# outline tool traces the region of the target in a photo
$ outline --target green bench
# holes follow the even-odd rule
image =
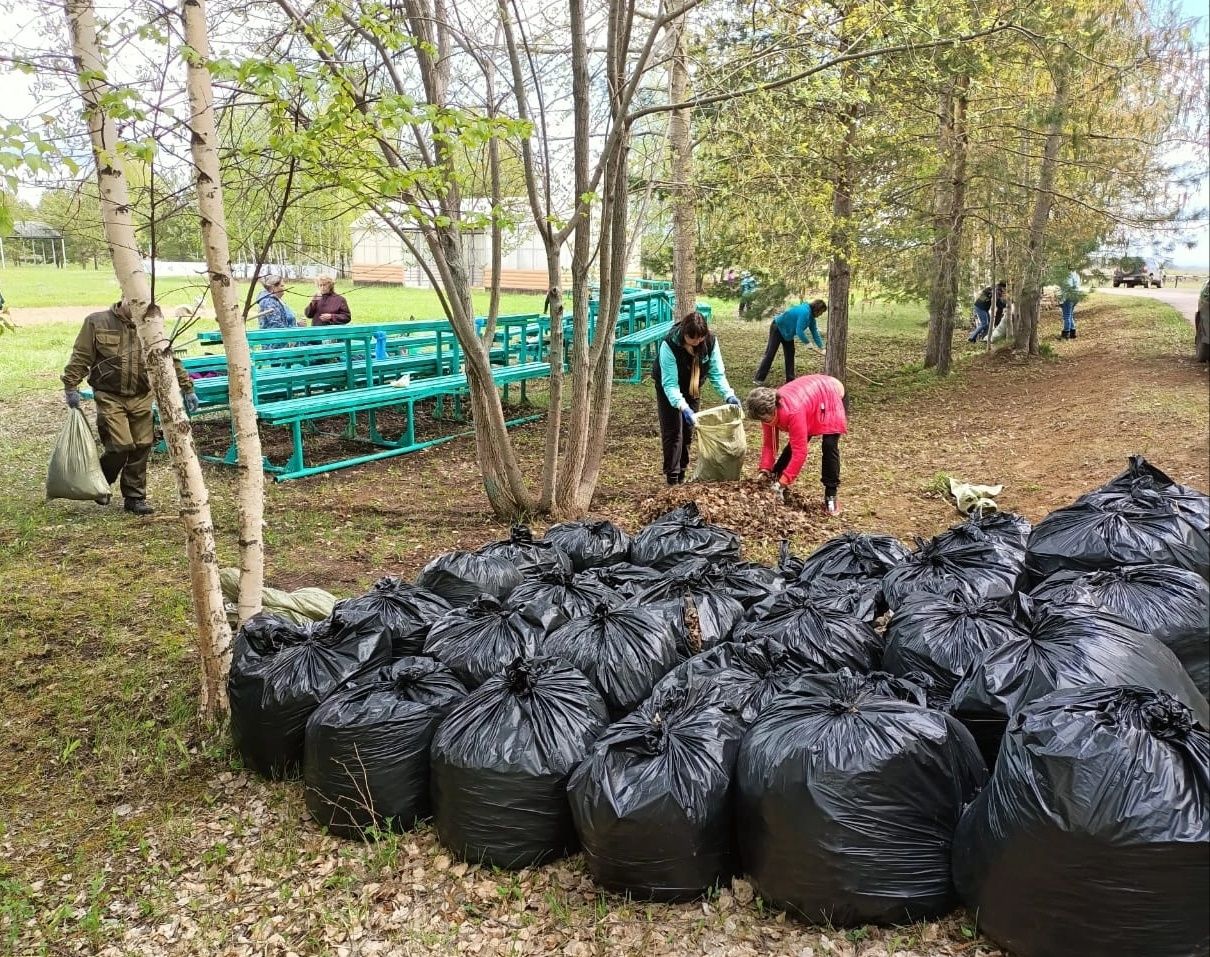
[[[350,371],[343,362],[319,363],[307,366],[276,369],[258,368],[253,380],[253,405],[302,394],[363,387],[394,379],[406,373],[414,375],[434,375],[451,372],[451,357],[447,354],[439,368],[436,353],[392,357],[374,362],[371,373],[373,381],[367,382],[365,368],[359,365],[353,367],[350,385]],[[195,379],[193,384],[203,410],[208,412],[226,408],[229,400],[229,381],[226,374]]]
[[[281,466],[265,460],[265,470],[280,481],[312,475],[371,462],[443,443],[468,433],[464,432],[417,442],[415,431],[415,403],[429,399],[460,398],[468,392],[469,386],[465,374],[457,373],[416,380],[404,387],[385,385],[294,398],[262,404],[257,411],[262,424],[290,428],[293,452]],[[307,465],[304,453],[304,424],[335,416],[349,416],[351,421],[361,412],[367,413],[369,443],[381,447],[375,452],[315,465]],[[492,376],[497,388],[549,377],[549,363],[530,362],[493,368]],[[401,407],[406,423],[403,435],[397,440],[386,439],[379,431],[376,417],[377,411]],[[539,414],[508,421],[509,426],[539,419]],[[233,447],[221,461],[235,462]],[[355,438],[354,433],[346,428],[344,438]]]
[[[645,368],[654,358],[653,354],[658,345],[669,333],[675,323],[670,318],[660,322],[642,326],[637,330],[617,338],[614,345],[615,359],[620,359],[625,371],[619,376],[615,376],[615,380],[633,383],[640,383]],[[697,308],[709,322],[712,312],[710,305],[700,303]]]
[[[672,321],[655,324],[616,339],[614,346],[615,360],[620,360],[626,371],[620,376],[615,374],[615,380],[633,383],[637,383],[641,381],[645,366],[651,361],[649,357],[657,346],[668,334],[674,325]]]

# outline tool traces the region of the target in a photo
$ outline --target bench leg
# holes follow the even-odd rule
[[[407,418],[404,436],[404,443],[408,448],[416,445],[414,418],[414,401],[410,400],[407,403],[407,409],[406,416]]]
[[[343,435],[344,439],[352,440],[356,439],[357,427],[356,412],[350,412],[348,416],[349,421],[344,430]]]
[[[296,420],[291,423],[292,449],[291,455],[283,470],[283,474],[300,474],[305,468],[303,452],[302,431],[300,422]]]

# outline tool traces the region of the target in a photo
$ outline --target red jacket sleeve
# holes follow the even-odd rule
[[[805,463],[807,458],[809,439],[809,433],[805,419],[800,415],[796,415],[787,424],[791,454],[790,460],[779,481],[785,486],[789,486],[796,478]]]
[[[776,430],[771,423],[762,423],[762,447],[759,468],[764,471],[771,471],[774,465],[777,452],[776,445]]]

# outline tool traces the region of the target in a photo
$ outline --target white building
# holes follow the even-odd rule
[[[420,288],[431,288],[432,284],[424,270],[397,234],[376,215],[370,214],[357,219],[352,226],[352,279],[354,283],[400,284]],[[501,270],[501,288],[509,290],[546,290],[548,281],[544,246],[540,236],[531,223],[504,231]],[[464,249],[473,286],[479,288],[491,286],[491,263],[490,234],[486,227],[464,230]],[[562,257],[563,285],[569,281],[570,252],[565,245]],[[424,251],[425,245],[419,230],[414,230],[416,248]]]

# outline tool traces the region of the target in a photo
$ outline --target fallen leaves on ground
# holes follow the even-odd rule
[[[793,485],[787,491],[784,504],[777,502],[768,482],[751,479],[733,482],[693,483],[669,487],[642,501],[639,507],[639,518],[645,523],[687,502],[696,502],[702,516],[709,523],[723,526],[737,533],[746,541],[777,544],[781,539],[818,539],[843,530],[837,520],[828,518],[822,511],[822,492],[817,497]]]

